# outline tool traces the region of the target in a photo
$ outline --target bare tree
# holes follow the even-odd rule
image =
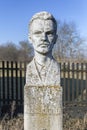
[[[7,42],[4,46],[2,44],[0,47],[0,60],[8,60],[10,61],[13,60],[11,61],[15,60],[16,62],[17,58],[18,52],[17,48],[15,44],[11,42]]]
[[[24,60],[28,61],[32,60],[33,56],[33,47],[27,40],[25,41],[20,41],[19,44],[19,53],[18,58],[19,56],[18,60],[21,60],[26,61]]]
[[[75,23],[71,22],[73,23],[69,23],[63,22],[65,23],[59,22],[58,25],[58,38],[57,43],[54,48],[54,52],[52,53],[54,53],[54,57],[56,57],[58,59],[72,59],[70,60],[74,59],[78,59],[78,54],[79,56],[79,60],[81,56],[82,59],[82,52],[80,46],[81,45],[84,43],[84,39],[81,37],[80,36],[76,28]]]
[[[27,42],[29,41],[21,41],[20,43],[19,41],[19,46],[18,46],[12,42],[8,42],[4,44],[6,45],[0,45],[0,60],[15,61],[28,61],[32,60],[33,56],[33,49],[32,45]]]

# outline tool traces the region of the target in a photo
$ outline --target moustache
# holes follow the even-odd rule
[[[49,43],[43,42],[42,43],[37,46],[49,46]]]

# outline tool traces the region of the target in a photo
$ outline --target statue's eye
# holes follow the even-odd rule
[[[51,36],[55,33],[52,31],[48,31],[46,34],[50,36]]]
[[[42,33],[41,31],[38,31],[34,32],[34,34],[38,35]]]

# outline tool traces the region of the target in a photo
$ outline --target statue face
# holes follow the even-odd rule
[[[54,23],[52,20],[44,20],[36,19],[36,21],[35,19],[31,25],[30,40],[33,44],[35,51],[39,52],[37,53],[45,54],[52,50],[54,43],[55,45],[57,35],[56,34]]]

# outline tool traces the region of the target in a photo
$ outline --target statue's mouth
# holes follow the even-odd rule
[[[48,44],[43,44],[45,45],[41,45],[41,47],[46,48],[44,47],[48,47]]]
[[[45,42],[42,43],[38,46],[44,47],[48,47],[50,45],[47,43],[43,43]]]

